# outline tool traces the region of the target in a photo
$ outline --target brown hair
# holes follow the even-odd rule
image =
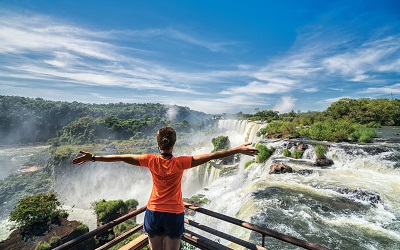
[[[176,134],[175,130],[171,127],[166,126],[158,130],[157,135],[157,140],[158,146],[160,150],[167,150],[172,149],[176,141]]]

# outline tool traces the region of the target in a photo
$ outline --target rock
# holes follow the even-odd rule
[[[315,173],[314,172],[314,170],[310,169],[302,169],[295,172],[295,173],[303,175],[307,175]]]
[[[380,203],[382,204],[383,203],[381,199],[379,194],[375,192],[363,189],[349,190],[351,189],[345,188],[337,188],[336,191],[342,194],[344,194],[348,195],[352,198],[368,202],[372,205],[374,205]]]
[[[303,152],[308,148],[307,144],[302,143],[298,145],[297,146],[297,150],[303,151]]]
[[[65,219],[60,219],[60,225],[56,225],[52,224],[47,232],[43,235],[37,235],[33,237],[28,238],[24,237],[20,230],[15,230],[10,234],[8,238],[0,243],[0,249],[5,250],[13,250],[17,249],[22,250],[34,250],[39,242],[50,242],[51,238],[55,236],[59,237],[62,241],[64,243],[83,234],[77,227],[82,224],[77,221],[69,221]],[[86,241],[81,244],[84,244],[71,249],[95,249],[95,244],[94,239]]]
[[[291,167],[281,163],[275,163],[271,165],[270,168],[269,174],[275,174],[288,173],[292,173],[293,171],[293,169]]]
[[[316,166],[330,166],[334,164],[333,160],[329,159],[316,159],[315,163],[313,164]]]

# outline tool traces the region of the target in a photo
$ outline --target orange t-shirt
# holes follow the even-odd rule
[[[190,168],[192,163],[192,156],[187,156],[173,157],[170,159],[165,159],[160,156],[161,155],[147,154],[139,157],[139,162],[140,166],[147,167],[151,171],[153,182],[152,191],[147,206],[147,208],[154,211],[163,212],[176,213],[176,214],[184,212],[184,205],[182,197],[182,192],[181,183],[184,170]]]

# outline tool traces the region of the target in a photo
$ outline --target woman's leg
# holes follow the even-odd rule
[[[165,245],[165,246],[164,250],[179,250],[180,248],[181,239],[180,238],[176,239],[172,239],[169,237],[164,237]]]
[[[155,236],[151,238],[149,236],[148,238],[150,249],[155,250],[163,250],[164,248],[164,236]]]

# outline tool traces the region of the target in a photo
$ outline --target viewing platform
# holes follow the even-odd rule
[[[265,249],[266,237],[271,237],[282,241],[305,249],[318,250],[325,250],[329,249],[279,232],[244,221],[200,207],[195,206],[191,204],[185,203],[185,208],[193,211],[207,215],[222,221],[227,222],[252,231],[253,232],[261,234],[262,238],[261,246],[253,243],[246,241],[229,234],[217,230],[189,219],[185,216],[185,223],[191,226],[207,233],[226,240],[240,248],[247,249],[261,250]],[[146,205],[115,220],[110,222],[55,248],[57,250],[61,250],[70,249],[112,228],[117,225],[146,211]],[[199,249],[226,250],[231,248],[192,231],[186,229],[182,238],[183,241]],[[111,248],[135,233],[142,232],[143,223],[97,248],[96,250],[102,250]],[[118,249],[123,250],[133,250],[142,249],[148,245],[148,239],[146,234],[141,235]]]

